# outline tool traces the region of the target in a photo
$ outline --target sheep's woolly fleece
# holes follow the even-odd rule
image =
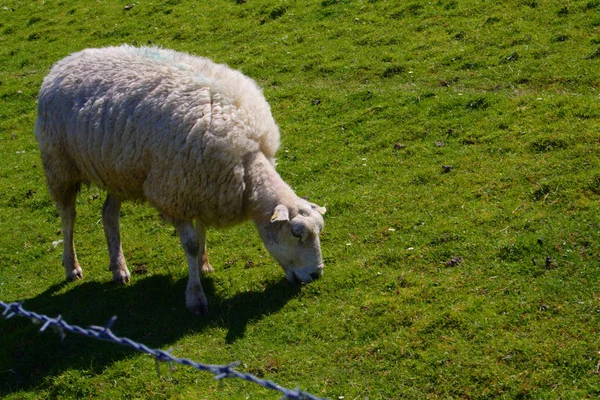
[[[85,182],[93,182],[122,199],[141,198],[148,201],[170,220],[197,220],[206,226],[228,226],[248,218],[244,210],[244,158],[251,153],[262,152],[272,164],[279,145],[279,130],[271,114],[269,105],[255,82],[241,73],[207,59],[160,48],[121,46],[86,50],[71,55],[55,64],[43,83],[40,93],[36,131],[48,184],[53,199],[60,203],[62,195]]]

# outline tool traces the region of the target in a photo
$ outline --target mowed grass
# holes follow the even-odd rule
[[[26,308],[85,326],[100,325],[116,314],[115,333],[207,364],[242,360],[241,370],[331,399],[374,399],[597,398],[600,394],[600,102],[600,1],[463,1],[399,2],[378,0],[268,1],[64,2],[8,1],[0,5],[0,300],[23,301]],[[133,280],[125,287],[112,286],[100,215],[104,194],[94,186],[81,190],[75,240],[85,279],[65,284],[60,249],[52,244],[61,239],[59,216],[48,196],[33,131],[39,85],[53,63],[81,48],[122,44],[152,44],[205,56],[245,72],[262,86],[283,134],[278,170],[299,194],[328,208],[322,244],[326,267],[323,279],[299,288],[285,282],[282,269],[270,258],[250,223],[225,231],[209,230],[208,247],[215,272],[202,280],[211,306],[209,316],[194,319],[185,309],[184,293],[187,276],[185,258],[173,229],[145,204],[127,202],[121,211],[124,249]],[[277,398],[277,394],[243,381],[215,382],[211,375],[182,367],[155,374],[154,359],[120,347],[71,335],[41,334],[28,320],[15,318],[0,322],[0,393],[7,398]]]

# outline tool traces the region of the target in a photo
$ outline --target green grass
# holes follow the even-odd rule
[[[0,4],[0,294],[2,301],[24,300],[27,308],[85,326],[104,323],[117,314],[114,332],[162,349],[173,348],[174,355],[209,363],[243,362],[239,369],[328,398],[481,399],[580,399],[600,396],[600,101],[600,1],[463,1],[399,2],[380,0],[265,1],[261,0],[134,2],[86,2],[10,1]],[[278,170],[299,194],[328,207],[322,245],[327,270],[323,279],[302,287],[291,286],[264,249],[251,223],[225,231],[209,230],[208,247],[215,273],[203,280],[210,304],[209,316],[195,320],[185,310],[186,261],[173,229],[144,204],[127,203],[122,210],[123,247],[131,270],[146,264],[149,273],[135,276],[127,287],[112,286],[100,217],[103,194],[92,185],[79,195],[76,243],[85,278],[82,282],[64,283],[60,251],[51,244],[61,238],[59,217],[48,196],[33,132],[37,92],[52,63],[82,48],[126,43],[153,44],[206,56],[240,70],[260,83],[283,133]],[[0,394],[7,398],[277,398],[275,393],[242,381],[215,382],[210,375],[182,367],[156,375],[152,359],[120,347],[70,335],[62,343],[58,335],[40,334],[28,320],[0,320]]]

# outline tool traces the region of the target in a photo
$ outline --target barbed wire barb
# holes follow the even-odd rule
[[[174,372],[175,368],[174,369],[174,364],[172,360],[169,360],[168,363],[169,367],[171,372]],[[167,351],[168,354],[171,355],[173,350],[173,349],[171,346]]]
[[[237,361],[224,366],[217,366],[217,370],[216,375],[214,379],[220,381],[221,383],[223,379],[228,378],[236,377],[235,370],[233,369],[241,364],[241,363]]]
[[[154,349],[125,337],[118,337],[110,330],[117,318],[113,316],[105,326],[90,326],[86,329],[76,325],[70,325],[60,316],[53,318],[25,310],[22,306],[23,302],[4,303],[0,300],[0,306],[5,308],[1,314],[5,319],[9,319],[16,315],[26,317],[34,323],[41,323],[40,333],[50,327],[59,332],[62,341],[66,336],[66,332],[74,333],[99,340],[113,342],[150,355],[154,357],[157,375],[160,376],[160,362],[167,362],[172,373],[174,369],[174,363],[190,366],[201,371],[211,372],[221,384],[225,378],[237,378],[260,385],[265,388],[277,391],[283,394],[282,400],[286,399],[299,400],[325,400],[307,392],[303,392],[298,388],[291,390],[283,387],[271,381],[261,379],[249,373],[243,373],[235,370],[241,363],[236,361],[226,365],[203,364],[184,358],[174,357],[171,353],[173,349],[169,347],[168,351]]]
[[[158,357],[155,357],[155,370],[158,377],[160,377],[160,361]]]

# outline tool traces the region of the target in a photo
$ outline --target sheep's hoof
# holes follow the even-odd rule
[[[202,274],[206,274],[210,273],[214,271],[214,270],[210,263],[206,263],[202,265],[201,270]]]
[[[126,267],[125,269],[110,269],[113,273],[113,282],[118,285],[122,285],[130,282],[130,274]]]
[[[206,297],[202,291],[201,293],[195,296],[189,295],[191,294],[186,293],[186,307],[193,315],[198,317],[204,315],[208,315],[208,303]]]
[[[68,272],[67,273],[67,280],[72,281],[83,279],[83,275],[81,267],[79,267],[79,266]]]
[[[200,317],[208,314],[208,306],[205,304],[204,304],[197,308],[195,308],[190,310],[193,314],[196,317]]]

